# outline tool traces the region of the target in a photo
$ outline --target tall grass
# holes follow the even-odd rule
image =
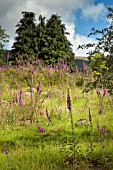
[[[32,64],[13,66],[10,65],[0,68],[0,138],[0,169],[15,169],[42,170],[49,169],[47,170],[77,169],[92,169],[96,166],[96,169],[113,169],[113,132],[112,134],[113,124],[112,116],[113,109],[112,105],[113,101],[111,97],[105,89],[99,89],[99,94],[96,90],[89,91],[85,91],[85,89],[87,78],[92,79],[93,73],[84,66],[84,72],[80,72],[77,68],[74,73],[70,73],[70,69],[63,61],[56,66],[45,66],[42,62],[38,61],[37,64]],[[67,92],[69,88],[68,99],[69,103],[69,95],[71,96],[70,100],[71,104],[67,106]],[[89,117],[89,107],[90,109],[90,120]]]

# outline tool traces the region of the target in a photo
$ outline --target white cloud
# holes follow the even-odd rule
[[[72,22],[72,24],[68,24],[68,22],[66,28],[69,33],[70,31],[70,35],[67,35],[68,40],[74,45],[72,47],[75,54],[75,56],[87,56],[87,54],[85,53],[87,53],[91,50],[94,48],[92,48],[88,49],[90,50],[87,49],[81,49],[77,50],[78,46],[81,45],[91,43],[95,43],[95,39],[84,36],[78,35],[80,34],[75,34],[75,26]]]
[[[88,6],[82,10],[82,13],[85,18],[93,18],[94,20],[98,20],[98,17],[100,17],[106,13],[106,9],[103,3],[99,3],[96,5],[92,4],[91,6]]]
[[[77,33],[73,41],[74,46],[75,56],[88,56],[88,54],[85,54],[92,50],[95,48],[85,49],[81,49],[77,50],[78,46],[81,45],[91,43],[95,43],[95,39],[84,36],[82,36],[78,34]]]
[[[36,17],[37,21],[40,14],[41,14],[47,18],[48,18],[54,13],[58,13],[58,15],[62,16],[62,20],[66,25],[67,30],[70,34],[68,37],[68,38],[73,45],[73,49],[76,55],[85,55],[85,51],[77,51],[76,49],[78,45],[79,45],[93,41],[93,39],[82,36],[75,33],[76,21],[76,17],[73,11],[79,10],[83,11],[82,12],[83,17],[88,18],[94,19],[93,20],[98,18],[99,15],[100,17],[102,13],[105,13],[105,8],[104,4],[101,3],[96,5],[94,4],[94,0],[67,0],[69,1],[63,0],[23,0],[16,1],[14,0],[1,0],[0,3],[0,19],[1,23],[0,24],[5,28],[7,32],[10,36],[10,41],[8,45],[7,43],[7,47],[10,49],[13,43],[15,35],[15,26],[19,21],[22,16],[21,13],[23,11],[31,11],[35,13],[36,13]]]

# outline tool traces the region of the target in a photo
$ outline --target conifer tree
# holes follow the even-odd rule
[[[23,18],[21,19],[20,20],[16,26],[17,27],[16,32],[17,36],[15,38],[15,43],[14,41],[12,52],[17,56],[21,56],[23,52],[24,56],[24,59],[30,58],[34,57],[38,50],[37,48],[36,33],[35,15],[33,12],[22,12]]]
[[[38,55],[40,57],[38,58],[43,60],[45,64],[53,64],[53,65],[57,63],[61,60],[65,60],[65,62],[69,63],[74,60],[74,54],[71,47],[71,43],[68,40],[66,36],[66,34],[69,34],[66,31],[65,25],[63,24],[60,18],[60,16],[53,14],[50,19],[49,18],[46,22],[46,18],[41,15],[39,17],[39,22],[37,25],[35,22],[35,14],[32,12],[22,12],[23,16],[23,17],[16,26],[17,27],[16,32],[17,36],[15,38],[15,42],[14,42],[12,51],[14,55],[13,54],[14,58],[10,58],[13,60],[15,60],[15,55],[21,57],[21,59],[25,60],[29,58],[35,59],[37,53]],[[24,56],[23,58],[21,56],[23,52]]]
[[[46,43],[46,39],[45,35],[46,31],[46,24],[45,19],[47,18],[43,17],[42,16],[41,14],[39,17],[39,24],[37,26],[37,34],[36,32],[37,39],[38,53],[39,56],[43,48],[46,44],[44,43]]]
[[[42,58],[46,64],[53,64],[57,63],[61,60],[65,60],[67,62],[72,61],[74,58],[74,54],[72,50],[70,42],[67,39],[66,34],[69,34],[66,31],[65,25],[63,24],[60,18],[60,16],[53,14],[50,19],[48,19],[46,24],[46,28],[44,28],[44,37],[43,42],[44,42],[42,46],[41,50],[39,54],[39,58]]]

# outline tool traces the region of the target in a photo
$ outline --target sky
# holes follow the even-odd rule
[[[66,25],[66,30],[71,34],[67,37],[70,42],[71,42],[73,46],[72,47],[75,54],[75,56],[86,56],[87,51],[89,50],[77,50],[78,45],[79,45],[96,42],[94,37],[87,37],[91,30],[91,28],[95,27],[97,29],[101,29],[110,25],[110,21],[108,21],[106,17],[107,13],[107,8],[108,6],[113,7],[113,3],[112,0],[56,0],[18,0],[20,1],[14,0],[0,0],[0,25],[5,29],[7,34],[10,36],[9,41],[5,47],[6,48],[10,50],[13,44],[14,40],[16,27],[15,27],[22,17],[22,11],[33,12],[36,14],[36,19],[38,24],[38,18],[40,14],[48,19],[53,14],[57,14],[61,16],[62,23]]]

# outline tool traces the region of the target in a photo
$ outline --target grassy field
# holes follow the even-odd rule
[[[95,89],[86,93],[83,92],[87,78],[93,79],[93,73],[89,70],[85,70],[83,74],[76,69],[74,73],[69,73],[69,67],[62,62],[59,66],[53,67],[49,66],[45,66],[39,61],[37,65],[27,64],[29,65],[8,66],[0,68],[0,169],[3,170],[72,170],[90,170],[94,169],[99,170],[103,169],[113,170],[113,98],[103,89]],[[70,111],[67,105],[67,96],[70,97],[71,107]]]

